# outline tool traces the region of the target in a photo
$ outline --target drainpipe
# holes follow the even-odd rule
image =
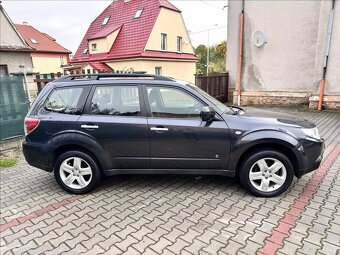
[[[243,48],[243,44],[244,18],[244,4],[245,4],[244,0],[242,0],[242,8],[240,16],[240,24],[239,43],[239,56],[238,69],[237,88],[237,100],[238,106],[240,106],[241,94],[241,86],[242,70],[242,66]]]
[[[333,22],[334,18],[334,14],[335,0],[333,0],[332,3],[332,7],[329,13],[328,23],[326,41],[325,54],[324,59],[323,70],[323,74],[322,79],[320,83],[319,99],[318,106],[318,111],[321,111],[322,109],[322,105],[324,93],[325,81],[327,71],[327,67],[329,55],[331,39]]]

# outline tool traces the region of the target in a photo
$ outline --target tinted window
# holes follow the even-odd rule
[[[148,93],[148,97],[152,114],[155,117],[162,117],[185,118],[200,118],[200,113],[204,105],[199,101],[195,98],[189,94],[181,90],[175,88],[159,87],[148,87],[147,91]]]
[[[91,104],[91,110],[93,114],[106,115],[133,116],[140,116],[140,106],[139,101],[138,86],[104,86],[102,87],[97,87],[94,93]]]
[[[51,94],[47,100],[45,104],[45,109],[51,111],[62,113],[72,114],[79,113],[81,109],[77,108],[79,101],[79,99],[83,91],[83,88],[64,88],[62,89],[57,89],[53,90]]]

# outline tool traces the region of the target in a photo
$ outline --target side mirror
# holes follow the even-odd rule
[[[202,109],[202,110],[200,114],[203,121],[210,121],[214,120],[216,113],[214,109],[212,107],[208,106],[204,106]]]

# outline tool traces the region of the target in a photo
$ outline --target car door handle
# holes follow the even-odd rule
[[[168,131],[168,128],[162,127],[151,127],[150,130],[153,131],[164,131],[162,132],[167,131]]]
[[[88,129],[96,129],[100,127],[97,125],[81,125],[81,128]]]

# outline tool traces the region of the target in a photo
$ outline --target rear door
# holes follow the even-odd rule
[[[45,144],[48,143],[57,146],[60,144],[67,143],[67,139],[72,143],[76,138],[75,130],[77,121],[79,118],[90,88],[89,86],[71,86],[69,87],[62,87],[53,89],[49,94],[45,102],[40,106],[36,116],[32,116],[40,119],[40,123],[38,127],[42,131],[38,132],[34,132],[28,137],[31,141]],[[58,138],[63,136],[63,139]],[[48,140],[53,139],[53,142]]]
[[[149,114],[148,122],[150,135],[150,167],[157,169],[226,169],[229,156],[230,144],[228,125],[222,120],[207,122],[201,120],[200,113],[205,104],[189,92],[183,89],[175,87],[167,86],[150,85],[145,87],[144,91],[145,95],[145,100]]]
[[[85,111],[78,121],[77,125],[81,133],[88,135],[95,143],[99,143],[110,159],[110,169],[144,169],[149,167],[149,138],[147,122],[140,90],[140,86],[136,85],[127,85],[111,84],[109,85],[103,85],[93,86],[86,104]]]

